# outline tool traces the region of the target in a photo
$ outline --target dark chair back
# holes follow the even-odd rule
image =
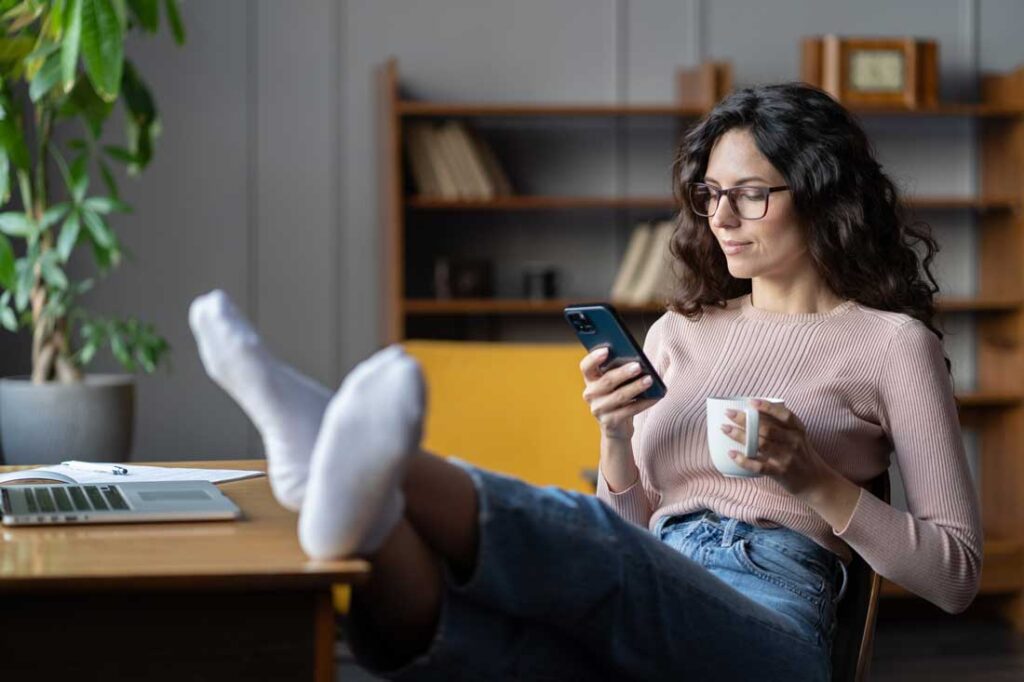
[[[848,568],[847,589],[837,608],[837,629],[834,637],[832,653],[832,682],[860,682],[866,679],[872,656],[875,625],[882,578],[854,551],[853,560]],[[886,502],[890,502],[890,482],[888,470],[871,481],[866,487],[869,492]]]

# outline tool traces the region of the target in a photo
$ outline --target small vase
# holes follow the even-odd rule
[[[93,461],[127,461],[131,451],[134,416],[134,380],[130,375],[87,374],[80,383],[66,384],[55,382],[34,385],[29,377],[12,377],[0,379],[0,441],[5,464],[51,464],[70,459]]]

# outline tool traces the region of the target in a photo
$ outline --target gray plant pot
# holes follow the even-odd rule
[[[134,384],[131,375],[86,375],[82,383],[72,384],[51,383],[34,385],[28,377],[13,377],[0,379],[0,442],[6,464],[48,464],[70,459],[94,461],[126,461],[131,451],[134,416]]]

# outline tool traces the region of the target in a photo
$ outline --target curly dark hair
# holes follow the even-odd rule
[[[732,278],[723,253],[705,218],[692,213],[686,189],[687,183],[703,181],[713,144],[730,129],[748,129],[757,147],[787,181],[815,268],[835,294],[872,308],[903,313],[920,320],[941,339],[943,335],[934,323],[937,284],[930,267],[938,246],[926,224],[909,220],[895,185],[876,160],[866,134],[850,112],[823,91],[801,82],[742,88],[723,100],[681,140],[673,165],[674,192],[681,208],[670,248],[678,267],[677,289],[669,303],[669,309],[696,319],[710,306],[724,307],[727,300],[751,292],[751,280]]]

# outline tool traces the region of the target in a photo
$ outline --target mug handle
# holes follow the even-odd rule
[[[759,411],[755,408],[751,407],[744,407],[746,422],[746,431],[745,456],[749,459],[757,459],[758,449],[759,415]]]

